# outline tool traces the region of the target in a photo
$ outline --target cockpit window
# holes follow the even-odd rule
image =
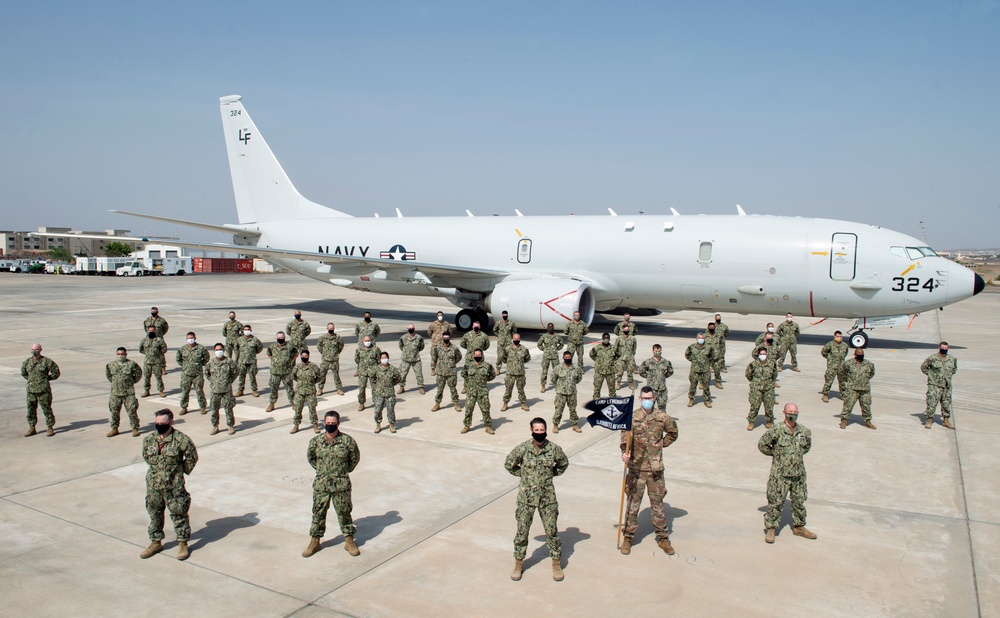
[[[937,256],[937,254],[932,248],[925,246],[923,247],[919,247],[919,249],[924,256]]]
[[[913,247],[907,247],[906,250],[908,257],[912,260],[916,260],[922,257],[923,255],[919,248]]]
[[[892,255],[904,258],[908,257],[905,250],[903,246],[891,246],[890,251]]]

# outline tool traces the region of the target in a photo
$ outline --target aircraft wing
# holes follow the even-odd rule
[[[225,233],[237,233],[250,238],[255,238],[261,236],[260,232],[252,230],[248,230],[240,226],[234,225],[218,225],[164,217],[118,210],[110,210],[110,212],[176,224]]]

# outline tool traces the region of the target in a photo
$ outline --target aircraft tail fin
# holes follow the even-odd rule
[[[238,215],[239,223],[256,223],[302,219],[346,217],[350,215],[307,200],[295,188],[242,105],[240,95],[231,95],[220,98],[221,113]]]

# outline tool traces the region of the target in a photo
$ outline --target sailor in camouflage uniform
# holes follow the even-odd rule
[[[150,317],[146,318],[143,323],[144,331],[148,332],[149,328],[152,327],[159,338],[164,338],[170,328],[166,320],[159,315],[157,307],[151,307],[150,312]]]
[[[144,354],[144,390],[142,397],[150,396],[151,381],[155,376],[160,398],[165,396],[163,377],[165,370],[165,356],[168,348],[162,337],[158,335],[154,326],[150,325],[147,330],[147,336],[140,342],[139,349],[140,353]]]
[[[372,341],[375,342],[381,333],[381,329],[377,322],[373,322],[371,313],[369,311],[365,311],[363,315],[363,320],[356,325],[355,330],[356,338],[360,341],[366,336],[370,336]]]
[[[646,385],[653,389],[655,396],[657,409],[666,410],[668,395],[666,380],[673,375],[674,370],[670,361],[662,358],[662,346],[655,343],[652,347],[653,356],[643,361],[637,373],[647,381]]]
[[[663,503],[666,493],[664,478],[663,449],[675,442],[678,436],[677,424],[664,410],[655,407],[655,392],[650,386],[644,386],[640,391],[640,407],[633,410],[632,431],[621,431],[620,449],[622,461],[627,464],[625,487],[627,505],[622,544],[619,549],[621,554],[630,555],[633,537],[638,527],[638,515],[644,494],[648,491],[652,521],[658,545],[666,554],[672,555],[676,552],[670,544]]]
[[[327,515],[331,502],[337,516],[341,532],[345,537],[344,549],[352,556],[359,556],[360,552],[354,540],[356,529],[351,514],[353,507],[351,497],[352,484],[348,474],[354,471],[360,460],[360,451],[355,440],[348,435],[339,431],[340,415],[335,411],[328,411],[324,418],[324,433],[313,437],[310,441],[307,450],[307,461],[316,471],[313,487],[312,521],[310,529],[310,543],[302,553],[302,557],[310,557],[321,549],[321,540],[325,533]]]
[[[876,371],[872,362],[865,360],[863,348],[855,348],[853,361],[845,361],[842,365],[838,376],[843,389],[842,396],[844,401],[841,416],[840,429],[846,428],[850,414],[855,402],[860,402],[861,412],[867,428],[875,430],[876,426],[872,422],[871,401],[872,403],[870,381]]]
[[[21,368],[21,375],[27,382],[27,392],[26,397],[28,430],[23,436],[28,437],[36,434],[37,414],[37,408],[41,407],[47,426],[46,436],[50,437],[54,436],[55,417],[51,406],[52,402],[52,395],[50,382],[59,378],[60,370],[57,364],[49,358],[42,355],[42,347],[38,342],[31,346],[32,356],[23,362]]]
[[[822,395],[822,400],[824,403],[829,401],[829,395],[833,382],[834,378],[838,376],[841,367],[849,352],[849,347],[847,343],[842,340],[842,334],[840,330],[835,331],[833,340],[825,344],[821,350],[821,354],[826,360],[827,364],[824,379],[824,384],[821,391]],[[838,390],[843,398],[843,386],[838,379]]]
[[[717,334],[715,322],[708,322],[706,336],[706,346],[712,348],[712,355],[713,359],[709,367],[710,380],[714,374],[716,389],[723,390],[721,375],[721,366],[719,362],[721,351],[722,342],[721,337]]]
[[[302,319],[302,315],[300,310],[294,310],[293,316],[293,320],[287,323],[285,331],[288,336],[289,343],[293,350],[293,358],[297,358],[300,352],[308,349],[307,344],[307,338],[311,333],[311,325],[306,321]]]
[[[502,312],[500,321],[495,322],[493,329],[493,333],[497,340],[497,360],[496,369],[498,373],[502,373],[502,365],[507,362],[507,356],[513,339],[513,335],[517,333],[517,327],[515,323],[509,319],[507,310]]]
[[[224,339],[228,358],[232,359],[236,352],[236,345],[237,341],[243,332],[244,325],[236,319],[236,313],[232,310],[229,314],[229,320],[223,324],[222,333]]]
[[[484,352],[490,347],[490,341],[488,335],[481,331],[481,326],[479,322],[474,322],[472,326],[472,330],[464,334],[460,341],[460,345],[466,352],[466,356],[470,355],[474,350],[478,349]],[[467,387],[464,383],[461,393],[467,393]]]
[[[270,360],[269,379],[269,404],[264,412],[272,412],[278,400],[280,389],[283,383],[290,406],[294,404],[294,387],[292,381],[292,372],[295,366],[295,358],[292,346],[286,343],[286,333],[279,331],[276,335],[276,342],[267,347],[266,353]],[[322,341],[318,346],[322,354]]]
[[[573,315],[573,320],[567,323],[564,329],[564,334],[567,338],[567,350],[571,352],[575,357],[579,367],[583,367],[583,358],[584,348],[583,346],[584,338],[589,332],[587,325],[581,320],[580,312],[576,311]]]
[[[181,382],[180,415],[187,415],[191,389],[195,390],[196,397],[202,414],[207,413],[207,403],[204,391],[204,367],[210,360],[210,355],[207,349],[196,341],[196,333],[188,332],[186,336],[186,344],[177,349],[175,360],[181,368]]]
[[[492,419],[490,413],[490,404],[488,388],[488,382],[497,376],[494,366],[484,360],[484,354],[482,350],[476,348],[473,352],[473,362],[467,362],[461,372],[468,393],[466,401],[463,427],[460,433],[465,434],[470,430],[473,412],[477,402],[481,411],[486,433],[491,435],[495,433],[492,427]]]
[[[957,370],[957,358],[948,355],[950,345],[943,340],[939,345],[937,353],[930,356],[922,363],[921,370],[927,377],[927,385],[925,419],[925,428],[930,429],[932,425],[934,413],[940,403],[943,427],[953,429],[954,426],[951,421],[952,387],[952,379]]]
[[[140,558],[146,559],[162,551],[162,541],[164,537],[164,509],[169,511],[178,542],[177,560],[186,560],[189,555],[188,542],[192,533],[188,514],[192,498],[185,488],[184,475],[190,475],[199,459],[195,446],[189,437],[173,428],[173,413],[168,409],[162,409],[155,413],[156,432],[148,434],[142,441],[142,455],[149,468],[146,477],[146,509],[150,518],[148,532],[151,544],[140,553]]]
[[[727,368],[725,360],[726,350],[726,341],[730,333],[730,329],[727,325],[723,323],[721,315],[717,313],[715,317],[716,332],[720,339],[719,357],[717,360],[721,372],[727,372]]]
[[[592,348],[590,352],[590,357],[595,363],[593,395],[593,399],[600,399],[602,386],[606,383],[608,387],[609,397],[615,397],[617,386],[616,380],[617,366],[617,360],[615,354],[615,348],[611,346],[609,333],[603,333],[601,344]]]
[[[424,337],[415,333],[415,328],[414,324],[408,324],[406,333],[400,337],[399,342],[402,358],[400,369],[401,379],[399,383],[399,394],[404,393],[406,378],[412,368],[420,394],[425,394],[422,364],[420,355],[425,347]]]
[[[773,427],[774,420],[773,408],[775,404],[775,393],[774,388],[776,373],[776,364],[768,359],[768,350],[764,345],[756,349],[756,358],[747,365],[745,372],[745,377],[750,382],[748,396],[750,409],[747,419],[748,423],[747,430],[752,432],[761,406],[763,405],[765,417],[765,427],[769,429]]]
[[[334,383],[338,395],[344,395],[343,387],[339,371],[339,357],[345,346],[343,339],[340,335],[336,334],[334,323],[327,323],[327,333],[320,336],[317,342],[317,347],[322,359],[320,367],[322,376],[318,384],[317,395],[322,395],[324,390],[328,372],[333,371]]]
[[[370,334],[365,334],[355,353],[355,360],[357,368],[358,382],[358,411],[364,410],[367,398],[367,388],[377,366],[381,355],[381,351],[378,346],[374,345],[373,339]]]
[[[516,385],[521,409],[525,411],[529,410],[525,389],[526,380],[525,375],[525,365],[530,359],[530,353],[527,347],[521,345],[521,338],[519,334],[515,333],[509,346],[505,353],[505,358],[508,365],[507,373],[505,377],[505,391],[501,411],[506,411],[514,389]]]
[[[258,372],[257,356],[263,349],[263,343],[253,334],[251,325],[245,324],[243,332],[243,336],[236,341],[236,365],[239,373],[236,397],[244,396],[244,389],[248,375],[253,398],[259,396],[256,377]]]
[[[577,385],[582,381],[583,371],[581,367],[573,364],[573,354],[568,350],[563,352],[563,363],[553,369],[551,382],[555,387],[556,396],[554,402],[554,415],[552,420],[553,434],[558,433],[563,413],[563,408],[568,406],[570,420],[574,432],[581,433],[578,423],[577,409]]]
[[[548,373],[549,369],[558,367],[561,351],[565,344],[561,335],[554,333],[554,327],[553,323],[548,323],[546,332],[538,339],[537,348],[543,352],[541,364],[541,392],[544,393],[548,382]]]
[[[799,372],[797,361],[797,338],[800,333],[800,327],[793,320],[793,316],[790,312],[786,314],[786,320],[777,327],[776,334],[780,340],[781,350],[778,364],[779,370],[782,370],[786,353],[790,353],[792,366],[792,371]]]
[[[773,428],[767,430],[758,442],[760,453],[773,458],[766,491],[768,505],[764,518],[765,530],[765,542],[773,544],[786,496],[791,498],[793,525],[793,534],[808,539],[816,539],[817,535],[805,528],[806,521],[807,479],[804,464],[804,455],[808,453],[811,447],[811,433],[809,429],[797,423],[798,409],[795,404],[789,403],[784,406],[784,422]]]
[[[110,430],[106,437],[113,437],[119,434],[120,410],[124,406],[129,418],[133,437],[139,437],[138,402],[136,398],[134,385],[142,379],[143,372],[141,366],[127,358],[127,351],[125,347],[119,347],[116,352],[117,360],[110,362],[106,365],[106,378],[111,384],[111,392],[109,400],[110,420]]]
[[[628,326],[624,326],[621,331],[613,346],[618,369],[615,381],[616,388],[621,386],[621,380],[623,376],[627,376],[628,387],[635,391],[636,385],[633,375],[636,371],[635,355],[636,353],[636,339],[631,333],[631,328]]]
[[[511,474],[520,478],[515,516],[517,527],[514,543],[515,564],[511,576],[512,580],[519,581],[522,576],[530,528],[536,509],[541,518],[552,563],[553,580],[561,581],[565,578],[561,568],[561,542],[558,536],[558,504],[552,478],[563,474],[568,467],[569,461],[562,448],[547,440],[545,419],[535,417],[530,423],[532,438],[516,446],[505,459],[505,468]]]
[[[214,347],[215,358],[206,364],[204,369],[205,377],[209,382],[211,394],[211,423],[213,428],[209,435],[216,435],[219,431],[219,416],[220,408],[224,407],[229,435],[235,434],[235,419],[234,414],[235,398],[233,394],[233,384],[239,372],[234,362],[225,356],[225,347],[223,343],[217,343]]]
[[[459,394],[457,388],[457,365],[462,359],[462,354],[457,346],[452,345],[450,336],[446,333],[442,338],[442,344],[431,349],[432,366],[435,368],[436,388],[435,404],[431,411],[439,410],[446,386],[450,389],[453,405],[457,411],[462,411],[459,402]]]
[[[396,401],[395,386],[403,381],[399,370],[390,364],[388,352],[381,352],[379,365],[375,369],[372,376],[375,428],[374,433],[381,433],[382,410],[385,408],[390,432],[396,434],[396,424],[395,407]]]
[[[707,345],[704,333],[698,332],[696,338],[696,343],[689,345],[685,352],[685,357],[691,364],[689,374],[688,408],[693,406],[699,383],[703,392],[705,407],[712,408],[710,386],[710,368],[714,360],[714,349]]]
[[[633,338],[637,337],[638,329],[635,323],[631,321],[631,314],[627,312],[623,314],[623,319],[621,322],[617,323],[613,331],[616,337],[622,336],[623,330],[628,327]]]
[[[319,433],[317,407],[316,385],[320,378],[321,369],[315,364],[310,362],[310,350],[302,350],[299,357],[301,362],[295,365],[292,372],[292,379],[294,384],[293,415],[293,427],[290,431],[291,435],[297,433],[302,419],[302,409],[307,404],[309,408],[310,420],[314,433]]]

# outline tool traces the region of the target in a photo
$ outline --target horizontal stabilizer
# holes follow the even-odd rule
[[[110,212],[175,224],[225,233],[238,233],[244,236],[253,237],[258,237],[262,234],[255,230],[249,230],[237,225],[225,224],[221,225],[204,223],[163,217],[145,214],[116,210],[111,210]]]

